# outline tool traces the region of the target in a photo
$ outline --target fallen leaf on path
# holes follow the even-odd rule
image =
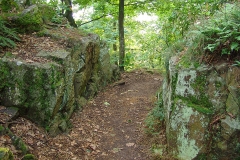
[[[127,147],[131,147],[134,146],[134,143],[127,143],[126,145]]]
[[[91,138],[87,138],[86,141],[91,143],[92,142],[92,138],[90,137]]]
[[[107,156],[108,154],[104,152],[100,155]]]
[[[104,102],[105,107],[106,106],[107,106],[111,105],[107,102]]]
[[[124,148],[113,148],[112,152],[115,153],[116,153],[122,150]]]
[[[35,62],[34,61],[30,59],[26,59],[26,62],[31,63]]]
[[[90,144],[89,146],[94,150],[96,150],[97,146],[97,144]]]

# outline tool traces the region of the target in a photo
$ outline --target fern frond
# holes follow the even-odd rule
[[[14,41],[20,41],[20,38],[18,36],[16,31],[7,27],[6,26],[4,21],[0,19],[0,29],[1,27],[0,34],[0,47],[7,47],[14,48],[16,45]]]

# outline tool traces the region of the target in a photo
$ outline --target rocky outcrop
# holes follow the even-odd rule
[[[64,39],[65,42],[69,44],[66,48],[52,51],[41,51],[35,56],[46,60],[43,63],[21,59],[8,57],[0,58],[0,82],[0,104],[9,107],[15,107],[19,108],[20,115],[24,116],[45,127],[53,136],[67,129],[69,119],[76,108],[81,108],[88,99],[93,97],[98,91],[118,76],[117,68],[111,65],[107,46],[97,35],[91,34],[84,36],[81,35],[68,38],[54,35],[49,31],[45,31],[47,35],[54,38],[59,41]]]
[[[240,158],[240,68],[231,66],[226,63],[213,66],[201,65],[193,66],[195,65],[183,66],[179,65],[179,57],[172,57],[169,62],[168,71],[163,87],[163,97],[166,122],[166,133],[169,152],[175,157],[182,160],[199,159],[235,159]]]

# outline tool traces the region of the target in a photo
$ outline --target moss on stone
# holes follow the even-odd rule
[[[186,68],[190,68],[192,64],[192,61],[189,60],[190,58],[188,54],[184,54],[181,58],[181,60],[179,62],[178,67],[184,66],[182,67]]]
[[[193,108],[202,113],[207,114],[213,114],[213,111],[211,109],[204,107],[206,106],[199,105],[189,102],[187,104],[188,106]]]
[[[194,160],[207,160],[207,154],[203,153],[199,154],[198,153],[197,157],[194,158]]]
[[[200,94],[204,92],[205,91],[206,83],[206,79],[207,79],[206,75],[202,74],[204,75],[200,74],[202,75],[197,75],[197,76],[194,83],[190,85],[197,91],[201,93]]]
[[[0,86],[0,92],[4,87],[9,86],[10,86],[10,84],[8,80],[8,79],[10,76],[10,70],[6,63],[5,63],[2,61],[0,61],[0,76],[1,74],[0,79],[0,83],[1,81]]]
[[[5,133],[5,129],[1,124],[0,126],[0,135],[3,135]]]
[[[193,97],[195,96],[191,96],[185,97],[179,96],[174,100],[177,101],[180,99],[189,107],[193,108],[201,113],[206,114],[212,114],[214,113],[212,109],[212,105],[208,98],[206,96],[199,98]]]
[[[17,27],[18,32],[22,33],[29,32],[36,32],[41,30],[43,26],[43,22],[41,13],[39,11],[37,6],[31,6],[32,8],[32,10],[28,12],[24,13],[20,13],[17,17],[18,17],[15,22]]]
[[[21,159],[24,160],[36,160],[36,157],[32,154],[28,154],[24,155],[25,156]]]
[[[21,138],[13,136],[12,141],[15,147],[20,150],[23,154],[26,154],[28,152],[28,148]]]
[[[173,90],[172,93],[172,99],[176,98],[175,97],[176,92],[175,94],[178,78],[178,73],[177,73],[173,76],[172,77],[172,82],[171,80],[172,90]]]
[[[12,153],[9,148],[6,148],[0,147],[0,159],[3,160],[14,160],[14,158]]]
[[[188,106],[193,108],[202,113],[207,114],[213,114],[213,106],[205,92],[206,91],[207,81],[207,77],[204,73],[203,75],[197,75],[195,80],[193,84],[192,82],[191,85],[196,92],[196,96],[180,97],[183,100],[188,104]]]

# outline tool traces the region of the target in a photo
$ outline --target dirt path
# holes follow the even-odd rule
[[[87,160],[139,160],[146,160],[150,159],[148,152],[150,147],[143,142],[146,141],[143,130],[144,128],[144,120],[151,109],[155,100],[155,95],[161,84],[161,76],[158,74],[152,74],[141,71],[136,71],[122,74],[122,79],[114,85],[109,86],[103,91],[102,91],[84,107],[83,111],[76,112],[71,119],[73,125],[71,131],[67,134],[63,134],[53,138],[48,137],[43,131],[36,127],[30,122],[25,121],[25,125],[18,124],[12,127],[12,130],[23,138],[24,140],[30,147],[31,152],[41,160],[67,160],[74,159],[78,160],[82,159]]]
[[[144,160],[148,159],[146,152],[149,146],[144,146],[141,144],[142,132],[144,126],[143,122],[147,114],[151,109],[155,94],[159,87],[160,83],[160,77],[157,75],[152,75],[140,72],[134,72],[132,73],[127,73],[122,75],[122,80],[120,80],[126,84],[107,88],[104,92],[102,92],[92,101],[87,106],[82,113],[82,117],[74,116],[74,126],[86,122],[90,125],[88,130],[92,130],[90,128],[94,128],[97,131],[87,134],[85,139],[92,138],[96,141],[96,147],[100,154],[92,155],[90,153],[90,157],[95,159],[102,160],[112,159],[117,160],[123,159],[124,160],[131,160],[135,159],[140,160]],[[94,136],[88,136],[92,134]]]

